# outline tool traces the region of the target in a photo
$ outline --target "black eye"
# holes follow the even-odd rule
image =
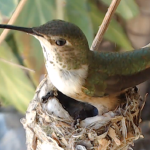
[[[58,41],[57,39],[55,43],[57,44],[55,45],[62,46],[66,44],[66,40],[62,39],[59,39]]]

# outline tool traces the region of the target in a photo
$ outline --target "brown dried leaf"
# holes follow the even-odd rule
[[[99,141],[98,139],[99,145],[98,150],[107,150],[108,145],[112,142],[109,140],[104,139],[100,139]]]
[[[122,127],[121,127],[123,139],[125,140],[127,137],[127,129],[125,121],[125,120],[124,116],[121,121]]]
[[[117,146],[121,145],[121,143],[119,139],[117,137],[116,133],[114,129],[110,127],[108,133],[109,136],[113,139]]]

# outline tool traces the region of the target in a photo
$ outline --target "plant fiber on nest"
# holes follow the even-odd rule
[[[141,132],[139,126],[140,121],[141,123],[140,114],[145,102],[141,98],[137,91],[133,88],[127,90],[125,94],[126,98],[126,102],[114,110],[106,113],[101,116],[90,117],[78,122],[74,126],[74,120],[65,109],[61,105],[56,97],[52,98],[49,98],[46,104],[42,104],[39,99],[39,95],[45,93],[44,89],[47,89],[48,84],[46,76],[38,87],[36,91],[35,95],[33,99],[30,103],[26,113],[26,117],[21,120],[23,124],[26,131],[26,135],[27,143],[28,150],[32,149],[35,150],[126,150],[131,149],[130,147],[134,141],[141,137]],[[46,109],[49,104],[50,102],[50,111]]]

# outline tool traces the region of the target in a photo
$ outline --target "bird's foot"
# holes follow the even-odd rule
[[[48,99],[51,97],[56,97],[57,95],[57,91],[53,90],[49,91],[46,95],[42,97],[42,103],[47,103]]]
[[[82,120],[78,118],[79,119],[75,119],[72,126],[76,129],[79,127],[80,123],[81,120],[82,122]]]

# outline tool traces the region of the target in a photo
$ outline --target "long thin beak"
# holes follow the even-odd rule
[[[20,31],[33,35],[41,36],[43,36],[39,34],[35,32],[34,32],[32,28],[28,28],[24,27],[14,26],[10,25],[0,24],[0,28],[9,29]]]

